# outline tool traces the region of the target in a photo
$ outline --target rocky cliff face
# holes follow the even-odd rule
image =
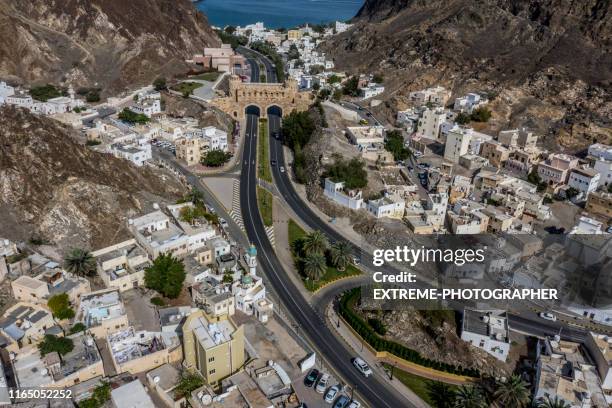
[[[196,53],[202,53],[204,47],[220,43],[203,14],[197,11],[189,0],[34,0],[30,1],[10,0],[0,0],[0,77],[19,79],[28,82],[62,82],[80,86],[98,86],[106,90],[120,90],[126,85],[149,82],[159,75],[168,75],[185,72],[186,67],[184,60]]]
[[[451,88],[457,94],[468,91],[483,91],[495,97],[492,107],[496,113],[492,131],[507,126],[527,125],[535,127],[545,134],[550,133],[549,144],[558,143],[574,151],[595,140],[603,142],[612,140],[610,87],[612,83],[612,22],[611,3],[606,0],[391,0],[366,0],[355,19],[354,28],[333,38],[323,47],[334,57],[339,67],[355,72],[380,72],[386,76],[388,113],[405,105],[405,95],[410,91],[434,84],[441,84]]]
[[[98,248],[129,237],[127,230],[127,218],[152,210],[152,203],[174,202],[185,189],[169,175],[146,168],[137,168],[127,161],[93,151],[76,140],[78,136],[74,131],[53,120],[31,114],[25,110],[4,106],[0,111],[0,224],[1,235],[9,239],[26,240],[33,236],[40,237],[64,250],[77,246],[88,248]]]

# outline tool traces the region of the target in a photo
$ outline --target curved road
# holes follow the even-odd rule
[[[382,383],[380,378],[372,377],[367,379],[361,376],[352,365],[351,360],[354,356],[326,325],[323,315],[313,309],[287,275],[268,239],[258,208],[256,195],[257,181],[257,167],[256,163],[257,147],[258,116],[248,114],[246,130],[242,172],[240,182],[240,202],[245,229],[248,237],[260,250],[259,261],[281,301],[290,312],[298,325],[328,362],[342,375],[347,382],[355,387],[358,394],[368,401],[370,406],[380,408],[410,407],[411,405],[401,396],[389,387]],[[275,123],[279,124],[280,120],[276,115],[268,119]]]

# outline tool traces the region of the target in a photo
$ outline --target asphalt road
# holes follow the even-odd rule
[[[252,49],[240,46],[235,50],[249,59],[253,59],[260,62],[265,66],[266,72],[267,82],[272,83],[277,82],[276,70],[274,64],[266,57],[262,54]],[[254,82],[259,82],[259,74],[257,77],[257,81],[251,81]]]
[[[383,383],[384,380],[374,377],[367,379],[361,376],[352,365],[351,360],[354,356],[326,325],[323,315],[315,311],[288,277],[268,239],[258,208],[256,196],[257,178],[256,156],[257,152],[257,130],[258,118],[254,115],[248,115],[247,120],[243,161],[248,164],[243,165],[240,182],[240,202],[245,229],[249,240],[255,244],[258,249],[258,259],[276,293],[299,327],[300,331],[305,334],[318,351],[331,366],[340,373],[344,380],[356,388],[356,392],[366,400],[371,407],[381,408],[410,407],[410,403]],[[280,125],[280,119],[272,114],[269,120],[274,131]]]

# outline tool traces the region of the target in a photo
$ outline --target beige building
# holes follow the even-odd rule
[[[29,303],[46,304],[49,298],[55,295],[65,293],[68,295],[70,302],[76,303],[82,294],[90,292],[90,285],[87,279],[68,274],[55,263],[48,263],[45,267],[46,271],[33,278],[28,276],[22,276],[11,282],[11,286],[14,296],[17,300]]]
[[[76,318],[86,326],[89,333],[96,338],[105,338],[109,333],[124,329],[129,326],[128,318],[118,288],[112,288],[98,291],[83,295],[81,297]]]
[[[134,374],[151,370],[164,364],[171,364],[179,362],[182,358],[182,351],[180,345],[180,341],[177,334],[173,332],[161,332],[135,331],[133,327],[128,328],[108,335],[107,340],[108,348],[111,352],[112,362],[116,372],[119,373],[127,372]]]
[[[175,389],[180,381],[181,377],[180,371],[171,365],[165,364],[147,373],[146,376],[149,387],[156,391],[159,396],[168,407],[175,408],[182,408],[186,406],[186,400],[184,396],[179,397],[175,391]]]
[[[214,321],[208,320],[206,316],[202,310],[198,310],[187,317],[183,326],[184,366],[189,369],[197,369],[204,377],[208,384],[216,384],[221,380],[241,370],[245,362],[245,339],[243,326],[237,327],[229,317],[218,319]]]
[[[0,319],[0,340],[3,344],[2,347],[9,351],[16,352],[21,348],[36,344],[43,340],[45,334],[52,331],[57,331],[61,333],[61,328],[57,326],[50,312],[38,305],[29,303],[19,302],[8,309]]]
[[[184,162],[188,166],[196,165],[200,162],[201,158],[202,142],[204,141],[200,138],[196,137],[182,137],[176,140],[176,155],[177,159]]]
[[[65,388],[84,382],[96,377],[101,377],[105,375],[101,356],[93,338],[83,333],[67,336],[73,343],[73,350],[61,357],[54,351],[42,357],[37,347],[31,347],[18,353],[13,363],[14,370],[19,388],[34,388],[38,387]]]
[[[145,251],[139,246],[133,238],[126,241],[92,252],[92,256],[96,258],[98,273],[108,288],[117,288],[122,292],[137,287],[144,286],[144,282],[145,268],[149,266],[150,262]]]
[[[600,192],[596,191],[589,194],[586,205],[586,209],[589,213],[603,217],[608,220],[612,219],[612,193]]]
[[[500,168],[508,159],[510,154],[510,150],[505,147],[500,143],[492,140],[483,142],[481,147],[480,156],[488,160],[490,164],[498,168]]]
[[[314,95],[309,91],[299,91],[298,84],[296,80],[288,79],[285,84],[271,83],[243,83],[239,76],[231,76],[229,83],[229,92],[227,96],[213,99],[211,103],[237,120],[246,118],[246,107],[252,107],[259,111],[260,118],[267,118],[268,109],[274,106],[281,108],[283,116],[289,114],[292,110],[303,111],[307,110],[314,101]]]
[[[595,362],[595,365],[601,381],[602,387],[606,394],[612,398],[612,340],[606,335],[589,332],[586,337],[585,346]]]

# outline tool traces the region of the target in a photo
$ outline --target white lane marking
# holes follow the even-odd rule
[[[272,271],[282,286],[286,293],[289,293],[288,289],[284,282],[280,277],[277,272],[267,253],[262,251],[263,256],[265,257]],[[305,321],[310,322],[311,317],[308,316],[299,306],[293,297],[289,296],[290,299],[295,307],[302,315]],[[253,223],[253,215],[251,211],[251,194],[247,194],[247,211],[249,215],[248,219]],[[263,241],[259,234],[257,228],[252,227],[258,245],[263,248]],[[247,192],[251,184],[251,167],[249,167],[247,173]],[[363,381],[365,388],[369,390],[373,395],[377,395],[376,391],[370,387],[367,381]],[[342,360],[340,360],[344,366],[344,371],[352,370],[352,365]],[[320,337],[320,341],[325,344],[326,347],[331,350],[333,349],[324,337]],[[382,401],[386,407],[394,408],[385,401]],[[252,140],[249,144],[251,155],[252,153]],[[396,397],[392,391],[388,389],[388,392]],[[316,312],[314,316],[320,317]],[[316,327],[311,327],[316,331]],[[346,350],[350,353],[350,350]]]

